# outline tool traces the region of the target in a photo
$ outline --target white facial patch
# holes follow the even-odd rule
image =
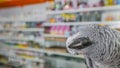
[[[77,50],[73,49],[71,49],[68,47],[70,43],[71,44],[75,38],[79,36],[79,33],[77,33],[75,34],[74,35],[67,38],[66,42],[66,46],[69,53],[76,55],[78,54]]]

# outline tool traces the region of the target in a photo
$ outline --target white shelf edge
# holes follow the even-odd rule
[[[63,35],[56,35],[48,34],[44,34],[44,37],[56,37],[67,38],[67,36]]]
[[[42,28],[27,28],[23,29],[12,29],[15,31],[44,31],[44,29]]]
[[[9,31],[44,31],[44,29],[42,28],[27,28],[21,29],[15,28],[17,29],[0,29],[0,30]]]
[[[42,39],[43,40],[36,38],[23,38],[11,37],[1,37],[0,35],[0,40],[19,40],[24,41],[28,41],[32,40],[37,41],[39,40],[40,41],[44,40]]]
[[[95,24],[95,22],[59,22],[57,23],[43,23],[43,26],[53,26],[66,25],[80,25],[91,24]]]
[[[116,21],[106,22],[102,21],[100,22],[65,22],[53,23],[44,23],[43,26],[53,26],[66,25],[70,26],[75,25],[81,25],[94,24],[100,24],[113,25],[120,25],[120,21]]]
[[[38,22],[46,20],[41,18],[41,21],[39,17],[39,19],[32,19],[34,20],[30,19],[26,20],[28,19],[20,19],[22,20],[16,19],[10,19],[6,18],[8,19],[0,19],[0,22],[14,22],[18,21],[27,22],[31,22],[29,21],[34,22]]]
[[[48,11],[47,14],[56,14],[69,13],[81,12],[90,11],[100,11],[113,10],[119,10],[120,9],[120,5],[116,5],[112,6],[107,6],[103,7],[105,6],[101,7],[95,7],[91,8],[93,7],[89,8],[82,8],[78,9],[66,10],[53,11]]]

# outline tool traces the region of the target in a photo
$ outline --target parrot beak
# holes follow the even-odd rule
[[[72,49],[82,49],[87,47],[91,45],[92,45],[92,43],[88,37],[82,37],[80,38],[74,39],[74,40],[71,44],[70,43],[68,47]]]

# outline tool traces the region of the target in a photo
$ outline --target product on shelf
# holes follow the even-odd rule
[[[1,26],[2,24],[1,28],[2,30],[0,32],[0,40],[5,41],[11,41],[9,42],[5,42],[5,44],[12,46],[16,46],[20,48],[26,48],[31,47],[36,48],[40,48],[40,46],[41,46],[44,44],[43,39],[44,41],[43,36],[43,32],[42,32],[37,29],[36,28],[41,28],[42,27],[41,24],[43,23],[39,22],[34,22],[36,23],[33,22],[28,24],[31,26],[27,26],[25,22],[11,22],[13,23],[9,22],[11,23],[7,22],[9,23],[0,23]],[[27,44],[29,43],[26,41],[30,41],[33,40],[34,41],[34,45],[33,43],[32,46]],[[25,30],[24,32],[25,27],[26,28],[28,28],[28,31]],[[30,30],[33,28],[34,28],[36,29]],[[19,41],[23,41],[24,42],[19,42]],[[3,30],[6,29],[8,30]],[[31,29],[29,29],[30,27]],[[17,43],[14,43],[15,42]]]
[[[76,25],[76,26],[67,26],[68,25],[52,26],[48,28],[48,27],[45,27],[45,31],[49,31],[49,32],[45,32],[45,34],[47,34],[45,35],[45,40],[48,40],[48,41],[57,41],[59,39],[60,42],[60,38],[65,38],[71,35],[71,32],[73,34],[74,32],[78,32],[82,28],[84,27],[84,25]],[[47,29],[46,29],[47,28]],[[73,32],[73,33],[72,32]],[[46,35],[47,35],[47,36]],[[62,40],[63,40],[63,39]],[[64,42],[64,41],[63,42]]]
[[[8,56],[10,57],[6,56],[0,56],[0,68],[14,68],[12,67],[17,68],[21,68],[23,65],[23,63],[20,63],[23,61],[21,59],[17,59],[17,57],[13,58],[15,57],[12,57]],[[5,67],[1,67],[1,62],[4,66]]]
[[[22,44],[24,43],[16,45],[17,47],[22,48],[28,48],[30,46],[26,43]]]
[[[73,5],[71,0],[65,0],[65,3],[63,7],[63,10],[68,10],[73,8]]]
[[[56,26],[51,26],[50,33],[51,34],[56,34]]]
[[[29,41],[26,43],[30,46],[29,47],[41,49],[40,48],[41,45],[38,43],[33,41]]]
[[[2,29],[19,29],[32,28],[42,28],[42,23],[45,21],[40,21],[42,22],[8,22],[0,23],[1,26],[0,27]]]
[[[16,22],[11,24],[14,26],[10,29],[20,29],[18,28],[23,29],[27,27],[25,22]]]
[[[10,22],[5,22],[4,24],[2,23],[3,28],[9,29],[12,28],[12,23]]]
[[[63,35],[63,31],[61,30],[62,26],[58,26],[57,31],[58,31],[57,34],[59,35]]]
[[[95,1],[87,0],[62,0],[60,1],[50,2],[50,7],[49,5],[48,10],[54,10],[52,11],[58,10],[62,10],[75,9],[87,8],[91,7],[89,8],[96,7],[102,7],[100,6],[104,7],[102,6],[108,6],[119,5],[120,3],[119,4],[120,1],[118,0],[93,0]]]
[[[49,34],[51,31],[51,27],[44,27],[45,31],[44,29],[44,33]]]
[[[69,36],[70,26],[53,26],[49,27],[48,29],[48,26],[45,30],[46,35],[47,34],[56,35],[60,36],[58,35],[62,36],[60,35],[65,36]]]
[[[117,4],[116,1],[117,0],[104,0],[105,7],[106,6],[111,6]]]
[[[118,0],[115,2],[119,5],[120,4],[120,0]]]
[[[88,8],[89,7],[87,1],[85,0],[78,0],[78,5],[77,3],[78,8]]]
[[[62,10],[62,5],[61,1],[57,1],[56,3],[55,1],[55,10]]]
[[[17,55],[24,58],[36,58],[32,55],[22,54],[16,53],[16,55]]]
[[[38,54],[37,52],[27,50],[17,49],[15,52],[16,55],[26,58],[34,58],[39,55]]]
[[[44,22],[26,22],[26,28],[41,28],[42,27],[42,23]]]
[[[72,5],[74,9],[77,9],[78,7],[78,0],[72,0]]]
[[[54,3],[55,2],[51,1],[48,3],[50,4],[49,7],[46,8],[49,10],[54,10]]]
[[[90,21],[101,21],[101,18],[102,12],[98,11],[93,11],[95,12],[84,12],[70,13],[66,13],[55,15],[50,15],[48,18],[48,22],[52,23],[61,22],[77,22]],[[55,21],[50,20],[52,19]]]
[[[56,22],[62,22],[63,20],[62,16],[58,14],[59,15],[55,15],[55,18]]]
[[[119,21],[120,19],[120,12],[118,11],[107,11],[103,13],[102,16],[102,21]]]
[[[64,31],[64,35],[68,37],[70,34],[70,26],[65,26]]]
[[[88,0],[88,5],[91,7],[98,7],[102,6],[101,3],[102,5],[101,0],[93,0],[95,1]]]
[[[65,13],[66,14],[61,14],[62,18],[64,22],[72,22],[76,21],[76,16],[78,16],[74,13],[69,14]]]
[[[60,29],[57,29],[57,34],[60,35],[64,35],[64,32],[65,26],[56,26]]]
[[[57,22],[56,21],[55,17],[54,16],[50,16],[50,18],[48,15],[48,22],[53,23]]]
[[[0,63],[2,63],[7,64],[8,62],[8,57],[1,55],[0,56]]]
[[[50,47],[54,46],[61,47],[65,47],[65,44],[66,38],[53,37],[45,37],[45,42],[46,40],[45,44],[46,46],[44,47]]]

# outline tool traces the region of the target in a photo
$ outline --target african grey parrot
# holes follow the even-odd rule
[[[87,68],[120,68],[120,34],[117,30],[113,29],[112,29],[108,26],[102,26],[95,24],[93,25],[85,25],[87,26],[83,28],[76,33],[69,37],[68,38],[66,41],[66,47],[69,53],[76,55],[78,55],[82,52],[84,55],[86,60]]]

